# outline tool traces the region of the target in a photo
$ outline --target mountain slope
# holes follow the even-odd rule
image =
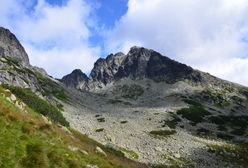
[[[47,118],[34,111],[22,102],[22,100],[18,98],[8,90],[4,89],[0,86],[0,124],[1,128],[0,133],[0,141],[1,139],[0,148],[0,167],[30,167],[28,168],[44,167],[90,167],[145,167],[140,164],[131,161],[123,157],[122,153],[113,149],[105,147],[99,143],[96,142],[70,128],[69,129],[53,123]],[[102,153],[99,152],[99,149],[103,149]]]
[[[121,54],[121,59],[118,63],[112,64],[118,57],[111,55],[104,59],[100,59],[96,62],[88,81],[88,87],[79,89],[81,92],[71,89],[68,94],[74,105],[63,104],[66,110],[64,114],[72,126],[105,144],[110,144],[130,150],[134,151],[137,155],[136,159],[145,163],[159,165],[162,167],[172,166],[179,167],[225,167],[226,164],[230,167],[247,167],[247,161],[244,154],[247,150],[248,136],[248,115],[247,111],[248,107],[248,88],[237,84],[222,80],[211,75],[194,69],[188,66],[172,60],[154,51],[140,47],[132,47],[127,55]],[[127,156],[134,159],[133,157],[127,154]]]
[[[105,146],[93,140],[69,127],[69,123],[65,119],[62,114],[64,108],[62,103],[70,103],[67,89],[63,84],[49,76],[45,71],[40,68],[31,66],[28,61],[28,57],[24,49],[14,35],[8,29],[0,28],[0,47],[1,51],[0,58],[0,90],[0,124],[1,128],[0,133],[0,167],[8,168],[17,167],[26,167],[30,168],[43,167],[85,167],[89,168],[106,167],[146,167],[146,165],[138,163],[126,158],[123,152],[108,146]]]

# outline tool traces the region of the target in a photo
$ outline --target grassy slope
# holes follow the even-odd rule
[[[69,126],[69,124],[65,119],[59,110],[59,108],[53,105],[42,99],[34,93],[28,88],[23,88],[7,85],[3,85],[4,87],[8,89],[19,98],[26,104],[35,111],[48,117],[54,122],[58,123],[64,126]]]
[[[81,134],[76,131],[69,128],[72,131],[67,131],[56,124],[51,124],[43,119],[40,114],[36,113],[30,108],[26,106],[26,112],[18,108],[12,103],[7,100],[3,95],[7,95],[4,89],[0,88],[0,142],[0,167],[6,168],[19,167],[29,167],[27,168],[38,167],[71,167],[75,168],[80,167],[86,167],[86,165],[98,165],[98,167],[108,168],[115,167],[145,167],[145,166],[125,158],[118,152],[109,149]],[[100,147],[107,153],[107,157],[97,153],[96,150],[96,146]],[[88,155],[84,154],[87,150]],[[73,150],[69,148],[75,148]]]

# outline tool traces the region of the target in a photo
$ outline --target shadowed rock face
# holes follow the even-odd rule
[[[137,47],[132,47],[127,56],[119,68],[117,74],[116,72],[115,77],[116,79],[120,79],[124,77],[130,77],[134,79],[138,79],[147,78],[152,79],[158,81],[164,81],[168,83],[173,83],[180,80],[185,79],[190,79],[197,74],[192,68],[184,64],[177,62],[166,57],[155,51]],[[201,79],[196,79],[195,83],[196,82],[197,82]]]
[[[123,78],[128,77],[132,79],[140,79],[147,78],[152,79],[158,82],[163,81],[169,83],[174,83],[181,80],[187,79],[193,82],[202,82],[202,76],[200,72],[194,70],[190,67],[184,64],[182,64],[162,55],[158,52],[141,47],[132,47],[126,56],[123,53],[111,54],[105,59],[103,58],[98,59],[94,65],[94,67],[89,77],[89,80],[78,80],[73,77],[66,76],[68,80],[75,80],[71,81],[64,82],[67,86],[74,87],[80,85],[79,83],[82,81],[82,86],[89,86],[90,89],[101,88],[108,84],[112,82]],[[84,90],[88,89],[80,87]]]
[[[87,88],[88,82],[89,79],[88,79],[87,75],[83,73],[80,69],[75,69],[72,73],[65,76],[60,80],[66,85],[66,86],[79,89]]]
[[[21,65],[26,66],[30,66],[29,61],[29,59],[27,54],[22,46],[14,34],[13,34],[7,29],[0,27],[0,57],[5,56],[11,57],[12,58],[19,62]]]
[[[126,56],[122,53],[118,53],[114,55],[112,54],[111,54],[105,59],[101,58],[97,60],[92,71],[90,75],[91,81],[95,82],[99,82],[104,84],[105,85],[113,81],[118,70],[125,57]]]

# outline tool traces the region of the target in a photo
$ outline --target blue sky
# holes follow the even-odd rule
[[[176,60],[187,64],[197,69],[208,72],[216,76],[248,86],[248,44],[247,40],[248,34],[248,0],[203,0],[199,1],[193,0],[95,0],[4,0],[0,2],[0,25],[9,29],[17,36],[25,48],[30,58],[31,64],[44,68],[50,75],[59,78],[77,68],[81,69],[88,74],[93,67],[95,61],[100,57],[105,57],[110,53],[114,53],[120,51],[127,53],[131,46],[137,45],[142,46],[156,50],[169,57]]]

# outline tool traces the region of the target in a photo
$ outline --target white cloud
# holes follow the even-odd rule
[[[3,11],[0,7],[0,24],[9,28],[17,35],[25,47],[30,58],[31,64],[41,67],[47,70],[49,74],[59,78],[66,74],[70,73],[73,69],[78,68],[82,69],[84,72],[88,73],[94,65],[94,62],[100,54],[100,47],[91,47],[89,43],[89,39],[91,35],[91,31],[88,25],[89,21],[91,25],[94,23],[90,17],[91,12],[93,12],[93,8],[83,0],[68,0],[63,6],[52,5],[43,0],[39,0],[34,5],[32,10],[26,9],[34,2],[33,0],[23,3],[22,0],[9,0],[0,5],[5,7]]]
[[[106,38],[107,40],[106,45],[109,51],[121,49],[126,52],[132,45],[142,45],[149,48],[152,48],[165,54],[172,58],[188,64],[198,69],[206,71],[225,79],[248,85],[248,58],[244,58],[248,55],[248,44],[241,39],[248,37],[248,0],[189,0],[137,0],[129,0],[128,7],[128,11],[116,25],[114,29],[108,32]]]
[[[36,7],[34,12],[31,16],[27,16],[23,19],[19,21],[17,27],[19,27],[23,37],[27,39],[31,42],[33,42],[37,44],[47,42],[59,44],[70,44],[75,41],[77,42],[81,40],[88,40],[90,32],[86,24],[88,17],[89,19],[90,8],[87,4],[80,0],[71,0],[64,6],[52,6],[42,0],[40,0]]]
[[[68,49],[65,48],[55,47],[51,49],[47,50],[40,50],[32,46],[27,44],[26,47],[27,52],[31,55],[30,59],[31,63],[32,63],[39,67],[45,67],[46,71],[53,75],[55,77],[61,77],[67,74],[71,73],[72,70],[77,69],[82,69],[84,73],[89,73],[93,67],[94,63],[98,57],[100,49],[96,47],[97,48],[90,48],[86,46],[78,46],[68,50]]]

